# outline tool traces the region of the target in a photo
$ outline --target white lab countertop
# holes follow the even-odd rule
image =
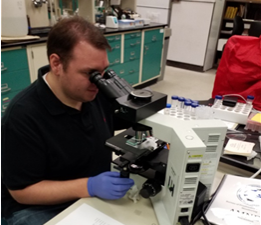
[[[70,214],[71,215],[77,209],[84,204],[89,205],[101,212],[116,220],[125,225],[159,225],[155,214],[152,206],[150,200],[146,199],[142,199],[136,203],[132,202],[125,196],[124,198],[117,200],[103,200],[96,198],[84,198],[79,200],[44,225],[68,225],[71,223],[66,223],[64,219],[66,217]],[[223,177],[224,174],[241,175],[239,176],[250,177],[254,174],[252,173],[220,162],[215,177],[211,192],[214,193]],[[82,224],[89,225],[86,221],[81,220]],[[195,225],[200,225],[204,223],[199,221]],[[79,221],[75,221],[79,225]],[[261,178],[259,175],[258,178]]]

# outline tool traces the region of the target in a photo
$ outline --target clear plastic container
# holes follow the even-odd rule
[[[164,115],[169,115],[170,113],[171,104],[167,103],[166,106],[166,108],[164,110]]]
[[[253,112],[249,115],[247,123],[244,129],[246,130],[257,131],[260,133],[261,133],[261,113],[257,112]]]
[[[247,104],[251,104],[252,105],[254,98],[254,96],[248,95],[247,98]]]
[[[171,108],[176,108],[178,103],[178,96],[174,95],[172,96],[171,97]]]
[[[184,104],[184,114],[190,114],[191,108],[191,101],[185,101]]]
[[[191,117],[196,117],[196,109],[199,105],[197,103],[193,103],[192,102],[191,107],[190,113]]]
[[[215,98],[213,106],[216,108],[219,108],[221,106],[222,102],[222,96],[220,95],[216,95]]]
[[[183,109],[184,105],[184,99],[185,101],[184,97],[178,97],[178,103],[177,108],[182,109]]]

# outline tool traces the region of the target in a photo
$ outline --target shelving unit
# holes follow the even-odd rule
[[[231,32],[233,28],[233,20],[236,15],[238,15],[242,17],[244,22],[245,30],[242,35],[247,35],[248,33],[247,32],[251,25],[251,23],[258,22],[256,21],[261,21],[261,1],[259,0],[227,0],[223,11],[223,18],[219,38],[228,38],[231,36]],[[234,13],[233,11],[234,8]]]
[[[248,31],[253,23],[260,22],[261,20],[261,0],[226,0],[223,11],[223,14],[220,28],[218,44],[217,43],[216,63],[219,58],[220,58],[222,49],[223,49],[223,45],[225,44],[227,39],[231,37],[232,32],[233,28],[233,24],[234,16],[238,15],[242,17],[244,22],[244,29],[245,29],[242,35],[248,35]],[[236,13],[232,14],[232,16],[228,13],[228,7],[236,9]]]

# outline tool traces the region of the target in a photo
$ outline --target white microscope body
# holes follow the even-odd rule
[[[186,121],[177,119],[167,115],[157,113],[139,122],[153,128],[153,136],[170,143],[170,147],[166,172],[165,183],[160,193],[151,199],[156,215],[160,225],[174,225],[179,224],[180,218],[186,217],[190,222],[199,180],[207,187],[206,198],[209,198],[211,189],[222,151],[227,128],[223,122],[219,120],[194,120]]]

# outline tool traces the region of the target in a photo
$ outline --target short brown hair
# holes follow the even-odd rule
[[[100,29],[96,27],[92,24],[83,18],[79,16],[75,16],[71,17],[62,19],[53,26],[48,36],[47,45],[47,50],[48,60],[51,54],[56,53],[60,58],[63,65],[65,71],[68,63],[72,56],[71,54],[73,49],[78,42],[82,40],[87,42],[93,46],[98,49],[111,49],[110,45],[109,45],[107,40],[104,36]]]

